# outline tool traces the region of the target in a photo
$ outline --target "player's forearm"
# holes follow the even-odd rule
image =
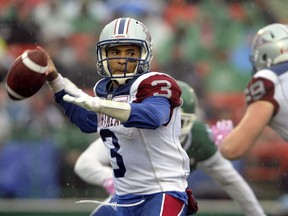
[[[133,127],[149,129],[155,129],[161,126],[166,123],[169,119],[170,115],[170,106],[169,102],[166,98],[162,97],[151,97],[146,99],[140,103],[126,103],[118,102],[107,100],[99,99],[99,108],[98,112],[119,120],[124,123],[124,126],[129,127]]]
[[[131,111],[131,107],[130,104],[121,102],[117,102],[108,100],[99,99],[99,110],[98,112],[109,116],[116,119],[120,120],[121,122],[125,122],[129,119]]]
[[[219,152],[216,152],[212,157],[205,161],[199,163],[200,168],[201,168],[209,175],[220,184],[223,188],[229,195],[229,196],[239,204],[245,214],[251,216],[264,216],[265,214],[256,197],[252,190],[247,183],[242,177],[234,168],[230,162],[223,158]]]
[[[64,78],[59,74],[51,73],[56,76],[56,80],[51,78],[51,81],[48,81],[48,85],[51,90],[54,94],[55,100],[62,108],[65,114],[71,121],[73,123],[83,132],[88,133],[92,133],[97,131],[97,115],[96,113],[88,112],[84,109],[80,107],[70,103],[65,102],[62,97],[67,93],[63,90],[68,86],[74,90],[72,91],[79,92],[79,94],[83,93],[83,91],[76,86],[76,85],[66,78]]]
[[[227,135],[221,143],[220,142],[219,149],[220,151],[225,158],[229,160],[236,160],[240,158],[248,151],[251,141],[249,141],[247,135],[238,129],[236,128],[231,134]]]
[[[249,105],[245,114],[241,121],[231,133],[227,135],[221,143],[219,148],[224,157],[231,160],[239,159],[241,157],[255,144],[258,138],[264,129],[268,124],[273,114],[274,108],[273,104],[269,102],[265,101],[258,101]]]
[[[168,99],[164,97],[158,96],[153,97],[149,97],[145,99],[139,103],[129,103],[107,100],[103,99],[99,97],[93,97],[86,94],[82,92],[76,91],[74,86],[68,85],[64,89],[67,94],[63,96],[63,100],[69,103],[71,103],[93,112],[96,113],[100,113],[113,118],[122,122],[125,127],[132,127],[150,129],[155,129],[165,124],[169,121],[170,117],[170,103]]]

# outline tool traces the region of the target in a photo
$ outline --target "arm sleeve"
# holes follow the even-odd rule
[[[170,104],[168,99],[164,97],[156,96],[154,97],[149,97],[145,99],[140,103],[131,103],[131,111],[129,119],[123,125],[126,127],[132,127],[148,129],[156,129],[161,126],[168,122],[170,117]]]
[[[109,157],[108,153],[101,139],[99,137],[97,140],[90,144],[90,146],[80,155],[75,164],[74,169],[75,173],[82,179],[88,183],[95,185],[101,186],[102,187],[103,186],[103,182],[107,179],[112,178],[113,174],[113,172],[112,168],[110,164]]]
[[[58,92],[54,95],[55,99],[55,100],[62,108],[63,109],[66,116],[69,117],[70,121],[78,127],[82,132],[86,133],[90,133],[97,132],[97,115],[95,112],[91,112],[86,110],[85,109],[73,104],[65,102],[62,97],[67,93],[63,90],[59,92]]]
[[[224,159],[222,155],[217,151],[212,157],[204,161],[198,163],[198,166],[221,185],[231,198],[239,204],[246,216],[264,216],[265,214],[263,210],[254,193],[248,184],[236,170],[235,170],[230,161]]]
[[[268,79],[263,75],[263,71],[259,72],[256,77],[252,77],[254,78],[249,82],[247,87],[245,90],[246,103],[249,105],[255,102],[260,100],[269,102],[274,105],[274,110],[273,115],[276,115],[279,110],[279,105],[275,98],[274,99],[275,91],[275,85],[278,85],[271,80],[275,80],[275,74],[272,72],[268,70],[264,70],[266,76],[270,77],[270,79]]]

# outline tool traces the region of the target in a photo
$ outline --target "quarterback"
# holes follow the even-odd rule
[[[88,95],[60,75],[54,65],[52,60],[47,53],[49,61],[49,67],[46,74],[48,83],[55,95],[55,99],[73,123],[86,133],[98,132],[108,153],[113,170],[113,177],[116,191],[115,200],[117,207],[117,215],[134,216],[140,215],[163,216],[186,215],[187,209],[193,212],[197,210],[197,206],[189,188],[187,188],[187,176],[189,172],[189,159],[187,154],[180,144],[179,137],[181,130],[180,108],[181,102],[181,89],[173,78],[163,73],[149,71],[150,63],[152,59],[152,38],[147,28],[140,21],[130,18],[118,18],[107,24],[102,30],[97,47],[97,71],[103,78],[94,85],[94,97]]]

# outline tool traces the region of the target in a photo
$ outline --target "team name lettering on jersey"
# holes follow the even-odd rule
[[[99,126],[101,127],[105,127],[116,126],[121,125],[121,121],[118,120],[109,116],[103,114],[99,114]],[[127,103],[128,101],[128,96],[126,96],[120,95],[122,96],[117,96],[111,99],[114,100],[112,101]]]

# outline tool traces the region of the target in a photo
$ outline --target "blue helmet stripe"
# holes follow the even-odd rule
[[[124,30],[125,24],[127,19],[125,18],[121,18],[118,29],[118,34],[124,34]]]

